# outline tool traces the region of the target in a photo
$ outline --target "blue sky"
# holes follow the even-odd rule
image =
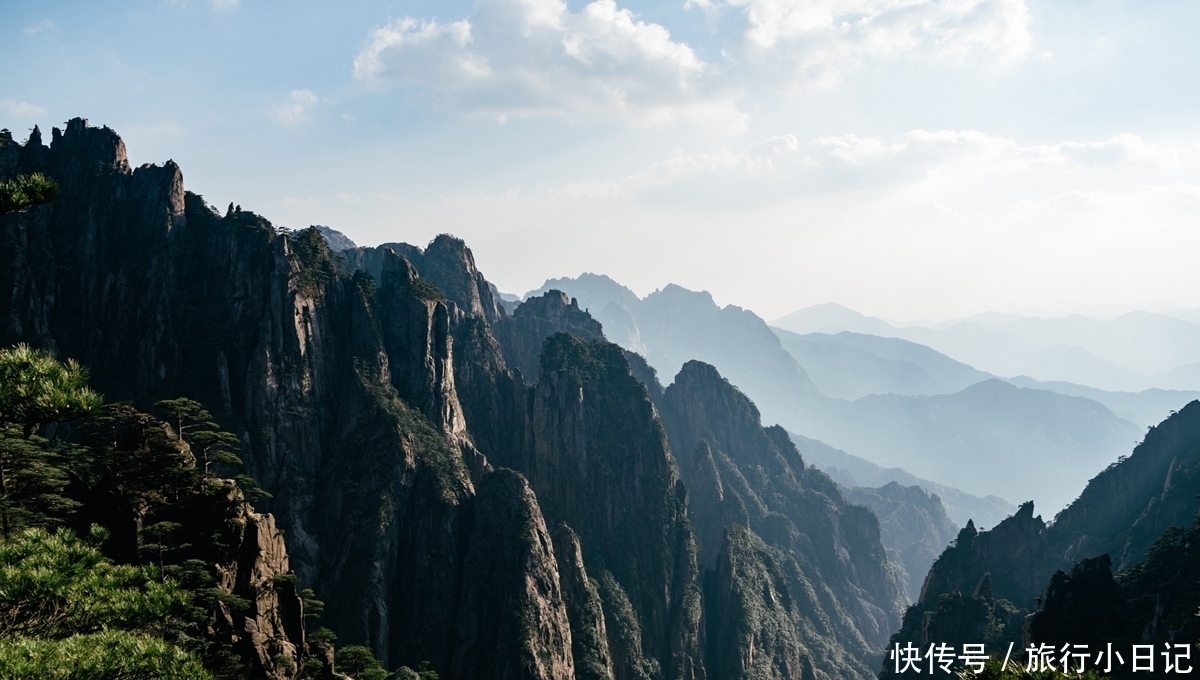
[[[1043,314],[1200,306],[1194,260],[1200,251],[1199,4],[1182,0],[1101,1],[985,0],[576,0],[378,1],[134,0],[127,2],[11,2],[0,7],[0,122],[19,138],[79,115],[114,128],[125,138],[133,163],[179,161],[188,187],[221,207],[232,201],[291,228],[327,223],[365,245],[393,239],[421,243],[446,230],[467,239],[486,275],[507,291],[524,292],[550,277],[605,272],[643,294],[673,281],[772,317],[828,300],[884,317],[942,319],[989,310]]]

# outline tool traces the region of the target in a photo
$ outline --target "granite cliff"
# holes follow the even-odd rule
[[[240,441],[248,473],[273,497],[247,512],[245,550],[273,565],[250,574],[290,569],[327,604],[322,620],[346,643],[368,645],[389,668],[427,663],[444,678],[549,678],[679,679],[868,677],[899,614],[902,585],[887,558],[873,513],[847,502],[827,476],[806,467],[782,428],[763,428],[754,405],[707,366],[690,363],[664,392],[644,359],[604,340],[601,324],[561,293],[552,292],[507,312],[463,241],[444,234],[423,248],[401,243],[333,251],[317,228],[291,232],[233,204],[222,212],[187,190],[175,163],[130,167],[119,136],[75,118],[45,146],[37,132],[24,145],[0,137],[0,173],[44,172],[61,185],[60,201],[0,219],[0,346],[24,342],[82,362],[107,398],[145,404],[181,395],[203,402]],[[286,588],[244,620],[234,621],[271,660],[304,643],[289,627],[291,597]],[[291,678],[286,664],[266,668],[260,674]]]
[[[1193,402],[1150,430],[1129,456],[1122,457],[1092,479],[1081,495],[1048,525],[1035,514],[1032,501],[989,531],[978,531],[970,522],[932,565],[917,602],[907,610],[902,627],[892,638],[893,643],[980,642],[1021,645],[1071,641],[1085,644],[1178,642],[1195,633],[1194,542],[1197,495],[1200,491],[1200,402]]]

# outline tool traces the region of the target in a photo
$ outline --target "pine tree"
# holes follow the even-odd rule
[[[35,350],[23,344],[0,352],[0,529],[7,540],[19,526],[51,524],[53,517],[69,512],[73,505],[60,495],[68,480],[61,456],[46,441],[33,436],[43,425],[76,419],[94,411],[101,403],[101,398],[87,386],[87,372],[72,360],[62,363],[56,360],[47,352]]]
[[[51,179],[40,173],[34,173],[27,175],[21,175],[11,179],[0,181],[0,216],[22,211],[34,206],[52,202],[58,199],[58,185]]]

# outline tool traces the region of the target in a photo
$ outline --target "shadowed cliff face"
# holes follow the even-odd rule
[[[706,596],[710,602],[742,602],[724,615],[708,619],[709,657],[714,668],[742,668],[740,677],[798,677],[799,659],[806,658],[821,676],[868,677],[889,632],[899,621],[902,587],[880,543],[878,520],[867,509],[847,503],[826,475],[805,466],[789,437],[780,427],[763,428],[756,407],[707,364],[689,361],[663,395],[663,419],[679,459],[691,492],[688,508],[696,529],[702,566],[717,573],[708,580]],[[735,593],[750,589],[757,593],[756,581],[768,582],[790,604],[780,605],[772,594],[756,607]],[[777,675],[764,675],[749,658],[753,650],[776,657]],[[756,648],[746,630],[759,630],[760,646]]]
[[[545,338],[560,332],[569,334],[586,341],[605,339],[601,325],[586,312],[579,308],[577,302],[559,291],[552,290],[539,297],[531,298],[517,307],[512,316],[495,323],[493,330],[504,351],[505,356],[510,368],[518,369],[526,379],[534,382],[538,381],[541,350]]]
[[[286,533],[287,567],[281,567],[279,538],[250,541],[278,567],[293,570],[328,603],[323,623],[335,629],[342,644],[368,643],[390,668],[429,661],[443,678],[609,678],[616,680],[864,677],[893,625],[900,593],[879,541],[878,523],[866,508],[847,505],[826,476],[807,469],[781,428],[762,429],[755,407],[708,366],[686,366],[676,384],[664,393],[646,362],[603,340],[599,324],[559,294],[524,303],[509,318],[461,240],[441,235],[424,249],[401,243],[331,252],[317,229],[291,233],[234,206],[222,214],[185,190],[179,167],[130,168],[113,131],[72,121],[48,148],[36,137],[23,146],[0,139],[0,170],[45,172],[61,184],[61,200],[0,220],[0,345],[26,342],[80,360],[109,399],[149,404],[164,397],[187,396],[207,404],[241,440],[248,471],[273,497],[263,508]],[[255,621],[265,636],[295,642],[266,609]]]
[[[902,486],[894,481],[880,488],[856,487],[842,490],[847,501],[870,508],[880,520],[882,541],[894,564],[903,566],[909,601],[915,601],[919,595],[926,574],[935,559],[956,535],[957,529],[948,517],[938,496],[928,493],[918,486]]]
[[[222,216],[184,188],[177,166],[130,168],[116,134],[75,119],[48,149],[35,138],[24,147],[0,143],[0,155],[16,172],[43,171],[60,183],[58,203],[0,219],[5,297],[0,302],[0,345],[27,342],[82,361],[108,399],[129,398],[144,404],[183,394],[208,404],[243,441],[248,470],[275,498],[266,505],[286,532],[291,567],[329,603],[325,619],[345,643],[369,643],[391,666],[429,661],[447,677],[572,677],[570,656],[544,661],[518,652],[485,668],[487,656],[455,657],[467,640],[519,650],[569,646],[570,634],[548,535],[529,488],[515,482],[492,482],[487,462],[471,442],[456,374],[457,360],[503,372],[504,363],[486,329],[490,292],[461,241],[445,237],[433,243],[421,261],[442,277],[436,286],[422,280],[413,265],[389,250],[380,254],[378,277],[355,275],[335,259],[315,230],[285,235],[254,214],[232,209]],[[455,335],[473,330],[484,338],[475,358],[454,355]],[[504,562],[489,561],[496,535],[526,547]],[[483,616],[499,600],[523,625],[506,627],[503,617]]]
[[[663,678],[703,678],[698,649],[700,598],[694,543],[684,510],[685,492],[677,476],[662,427],[644,387],[632,374],[620,347],[603,341],[587,343],[569,335],[557,334],[546,340],[541,357],[541,378],[532,391],[529,428],[531,444],[520,467],[537,491],[547,517],[568,523],[579,535],[586,562],[602,566],[609,577],[606,589],[612,598],[628,600],[637,616],[628,624],[639,629],[640,646],[609,630],[616,678],[633,678],[660,673]]]
[[[990,531],[978,532],[970,522],[930,568],[919,599],[906,613],[903,625],[892,641],[929,644],[931,625],[940,625],[938,641],[966,640],[969,631],[990,629],[996,642],[1034,643],[1064,641],[1095,644],[1110,641],[1146,642],[1172,640],[1192,614],[1180,615],[1192,602],[1200,600],[1193,585],[1188,536],[1194,535],[1193,521],[1200,484],[1200,403],[1194,402],[1149,431],[1129,457],[1122,457],[1093,478],[1077,500],[1063,510],[1049,527],[1035,514],[1031,501]],[[1012,603],[997,609],[973,605],[963,596],[987,576],[988,601]],[[954,609],[943,596],[952,596],[965,604]],[[1035,615],[1021,624],[1024,613],[1036,607]],[[1121,569],[1114,583],[1110,567]],[[1174,621],[1175,632],[1163,621]]]

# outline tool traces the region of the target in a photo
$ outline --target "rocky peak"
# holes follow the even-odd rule
[[[725,614],[708,619],[708,655],[719,673],[749,673],[758,644],[769,644],[761,652],[798,678],[804,667],[801,650],[827,650],[811,660],[814,667],[842,677],[869,677],[875,652],[899,618],[902,586],[880,543],[879,523],[869,510],[847,503],[831,480],[821,472],[807,469],[787,433],[777,426],[764,428],[754,405],[710,365],[689,360],[663,394],[662,417],[689,487],[688,510],[696,530],[703,566],[721,575],[706,586],[706,598],[719,612],[722,602],[734,603]],[[814,588],[836,594],[831,602],[812,598]],[[784,627],[801,631],[796,641],[781,636]],[[780,598],[797,602],[793,607],[780,605]],[[763,601],[744,610],[743,606],[760,597]]]
[[[1058,647],[1065,643],[1112,639],[1124,628],[1126,618],[1119,586],[1113,578],[1110,558],[1106,554],[1098,557],[1086,559],[1072,567],[1069,574],[1061,570],[1054,573],[1043,595],[1039,598],[1037,610],[1025,619],[1022,645],[1048,643]]]
[[[1045,575],[1055,569],[1062,558],[1056,558],[1049,546],[1045,522],[1038,516],[1034,516],[1033,502],[1021,504],[1018,511],[989,531],[978,532],[971,520],[959,533],[954,543],[932,564],[915,607],[933,607],[939,595],[958,591],[971,593],[984,573],[989,573],[997,597],[1007,599],[1019,607],[1031,607],[1044,584]]]
[[[53,129],[51,150],[62,159],[92,159],[100,161],[104,166],[121,173],[128,173],[130,169],[125,144],[116,132],[106,126],[101,128],[90,127],[87,120],[82,118],[73,118],[67,122],[65,132],[60,133],[57,127]],[[40,145],[40,134],[37,141]]]
[[[422,263],[418,267],[423,277],[437,285],[447,297],[468,315],[481,316],[491,324],[503,314],[482,274],[477,269],[472,253],[463,240],[448,234],[441,234],[427,246]]]
[[[605,339],[601,324],[593,319],[588,312],[580,309],[576,300],[557,290],[552,290],[541,296],[529,298],[518,306],[511,317],[500,319],[492,326],[493,333],[503,349],[506,365],[518,369],[527,380],[534,382],[538,381],[541,351],[543,344],[547,338],[557,333],[567,333],[582,340],[588,341]]]
[[[882,541],[893,561],[904,568],[909,599],[913,602],[918,598],[927,573],[934,560],[955,537],[956,528],[949,518],[938,496],[927,492],[919,486],[903,486],[895,481],[879,488],[856,487],[842,490],[849,502],[869,507],[879,519]],[[959,540],[965,542],[971,539],[964,537]],[[974,525],[970,524],[970,531],[974,533]]]
[[[232,636],[243,657],[249,660],[252,668],[263,677],[284,680],[292,677],[306,651],[303,606],[293,578],[285,578],[291,574],[288,556],[282,533],[277,529],[272,515],[257,513],[244,501],[240,507],[240,516],[234,524],[240,528],[235,562],[217,565],[218,578],[217,586],[222,592],[243,598],[251,604],[244,612],[220,604],[212,633]]]

